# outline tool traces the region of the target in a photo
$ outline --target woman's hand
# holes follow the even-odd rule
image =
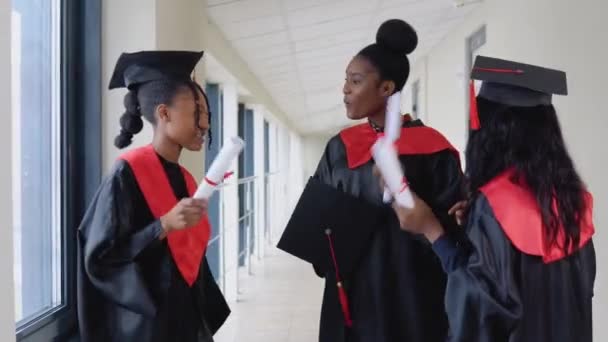
[[[464,200],[458,202],[449,209],[448,214],[454,216],[458,225],[462,226],[464,224],[463,223],[466,219],[465,215],[468,208],[469,202],[470,201]]]
[[[401,206],[395,202],[393,204],[393,208],[399,220],[401,229],[416,234],[423,234],[431,243],[444,234],[444,230],[439,221],[429,206],[412,191],[412,196],[414,200],[414,207],[411,209]],[[383,189],[385,184],[379,171],[375,166],[373,172],[378,177],[380,188]]]
[[[431,243],[433,242],[444,234],[444,229],[430,207],[412,191],[412,195],[414,200],[414,207],[411,209],[401,206],[395,202],[393,204],[393,208],[399,220],[401,229],[416,234],[423,234]]]
[[[206,200],[190,198],[184,198],[177,203],[168,213],[160,218],[161,224],[165,233],[165,235],[174,230],[180,230],[194,226],[199,223],[203,216],[207,213],[208,201]]]

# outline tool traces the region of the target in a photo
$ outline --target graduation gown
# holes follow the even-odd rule
[[[447,323],[443,303],[445,284],[445,276],[439,260],[434,254],[429,243],[422,238],[402,231],[394,212],[386,205],[388,220],[376,227],[368,247],[355,271],[350,274],[342,274],[342,282],[348,298],[353,323],[351,328],[346,327],[336,284],[336,277],[333,271],[322,273],[315,267],[318,274],[326,279],[321,313],[319,342],[391,342],[398,341],[425,342],[444,341],[447,333]],[[413,144],[402,149],[400,159],[412,189],[432,207],[446,227],[456,227],[456,222],[446,214],[450,207],[462,198],[462,174],[457,153],[439,133],[423,125],[419,120],[411,121],[406,117],[400,139]],[[382,206],[382,195],[377,179],[372,173],[373,161],[368,151],[377,135],[366,123],[349,129],[329,140],[314,177],[318,180],[375,205]]]
[[[592,306],[593,286],[596,272],[595,253],[591,236],[594,230],[592,220],[592,203],[588,200],[588,209],[582,221],[580,246],[573,254],[567,255],[555,246],[550,246],[543,240],[542,227],[537,206],[531,193],[514,184],[509,180],[510,174],[504,174],[486,185],[472,203],[466,228],[469,241],[466,245],[451,243],[448,237],[439,239],[433,244],[445,265],[448,275],[445,304],[449,319],[450,333],[449,341],[468,342],[522,342],[526,341],[545,342],[592,342]],[[466,250],[467,256],[462,262],[452,262]]]
[[[212,336],[225,321],[230,311],[210,271],[206,258],[200,263],[200,269],[192,287],[188,285],[180,273],[170,252],[167,239],[159,240],[162,230],[160,221],[154,217],[137,183],[133,170],[127,162],[121,159],[117,161],[109,176],[104,179],[87,212],[78,231],[78,265],[77,284],[79,329],[82,341],[139,341],[143,342],[164,341],[213,341]],[[176,199],[188,197],[186,183],[179,165],[167,161],[159,157]]]

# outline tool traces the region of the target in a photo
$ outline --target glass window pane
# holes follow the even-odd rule
[[[13,203],[15,307],[16,322],[19,327],[62,305],[62,271],[61,266],[62,246],[60,236],[62,199],[60,177],[61,169],[60,72],[59,68],[60,34],[60,0],[12,0],[12,126]]]

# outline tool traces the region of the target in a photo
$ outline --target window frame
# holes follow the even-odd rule
[[[101,180],[102,164],[101,107],[101,0],[61,0],[60,60],[61,86],[60,96],[61,158],[61,189],[63,193],[61,208],[62,279],[63,305],[27,323],[16,330],[16,341],[30,342],[71,339],[77,335],[76,279],[77,255],[77,229],[88,204],[92,198]]]
[[[412,109],[411,114],[413,119],[415,120],[420,118],[421,117],[420,108],[420,80],[418,79],[412,83],[411,90],[411,105]]]

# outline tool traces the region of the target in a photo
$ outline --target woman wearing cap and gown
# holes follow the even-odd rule
[[[80,334],[82,342],[99,341],[139,341],[143,342],[164,341],[213,341],[212,337],[228,316],[230,311],[211,273],[204,253],[209,237],[209,224],[206,214],[206,201],[189,198],[197,188],[194,179],[178,162],[182,148],[195,151],[202,150],[205,135],[209,129],[209,108],[203,90],[189,78],[195,66],[202,56],[202,52],[172,51],[146,51],[137,53],[120,55],[109,89],[127,87],[129,91],[125,98],[126,111],[120,119],[122,129],[114,143],[119,149],[130,145],[132,136],[140,131],[143,125],[142,116],[154,127],[154,138],[150,145],[134,149],[122,155],[102,182],[78,230],[78,313]]]
[[[423,200],[416,199],[414,209],[395,207],[404,230],[424,234],[430,240],[448,275],[448,282],[445,301],[450,327],[450,341],[567,342],[592,342],[592,301],[596,267],[592,237],[594,230],[592,214],[593,200],[580,178],[566,149],[555,110],[551,99],[553,94],[567,95],[566,76],[563,72],[515,62],[478,56],[471,77],[484,82],[476,99],[472,90],[471,134],[467,149],[467,172],[472,196],[465,222],[468,243],[458,244],[443,233],[444,229]]]
[[[365,253],[352,274],[342,275],[341,290],[336,285],[336,273],[324,272],[316,265],[315,271],[326,280],[321,317],[319,342],[389,342],[400,341],[423,342],[445,341],[447,325],[443,304],[445,277],[438,259],[425,239],[401,231],[395,215],[387,209],[388,220],[376,227]],[[387,98],[402,89],[409,75],[409,63],[406,55],[412,52],[417,44],[417,35],[411,26],[400,20],[389,20],[378,29],[377,42],[368,46],[358,53],[348,65],[343,92],[348,117],[354,120],[366,118],[368,122],[344,130],[329,141],[314,176],[318,180],[375,205],[382,206],[382,193],[377,188],[372,172],[373,161],[369,152],[372,145],[383,131]],[[462,175],[458,153],[441,134],[405,115],[398,147],[411,187],[430,203],[447,227],[457,227],[454,218],[448,215],[448,210],[463,197]],[[340,300],[340,291],[345,291],[348,304]],[[345,324],[345,310],[352,320],[352,324]],[[352,234],[358,234],[354,226]]]

